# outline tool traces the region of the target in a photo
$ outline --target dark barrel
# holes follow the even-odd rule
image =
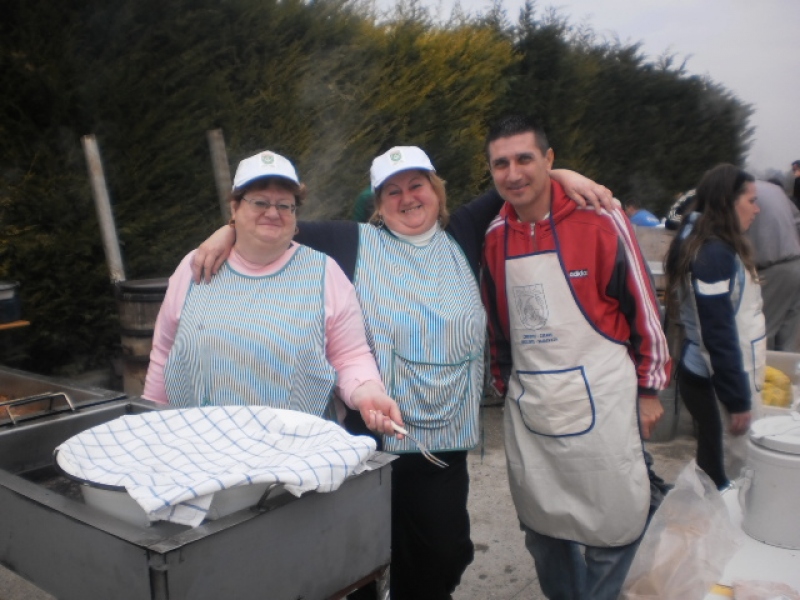
[[[0,281],[0,324],[10,323],[19,320],[21,315],[21,309],[18,291],[19,291],[19,283],[10,281]]]
[[[117,282],[115,291],[118,307],[121,330],[121,344],[123,363],[123,389],[128,396],[139,396],[143,391],[149,360],[155,323],[168,286],[168,278],[157,278]]]

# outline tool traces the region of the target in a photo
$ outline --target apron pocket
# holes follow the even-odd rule
[[[393,352],[392,359],[393,364],[392,379],[389,392],[402,408],[404,420],[418,427],[432,429],[447,426],[470,398],[472,369],[476,358],[470,356],[459,362],[447,364],[414,361]]]
[[[567,436],[584,434],[592,428],[595,418],[595,412],[590,390],[582,366],[570,369],[555,371],[518,371],[517,375],[522,391],[515,400],[518,406],[525,426],[533,433],[549,436]]]

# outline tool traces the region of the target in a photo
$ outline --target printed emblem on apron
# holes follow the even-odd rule
[[[520,316],[521,322],[518,326],[522,328],[535,330],[540,329],[547,323],[548,315],[547,303],[542,283],[532,285],[515,287],[513,290],[514,299],[517,305],[517,311]]]

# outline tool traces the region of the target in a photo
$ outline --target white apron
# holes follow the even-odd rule
[[[741,292],[738,299],[734,296],[732,300],[735,304],[735,321],[744,370],[748,377],[751,396],[751,422],[764,416],[761,393],[765,377],[767,342],[765,320],[760,286],[745,269],[741,260],[737,258],[738,276]],[[730,434],[727,422],[729,418],[726,408],[720,402],[720,414],[724,417],[723,438],[725,470],[727,475],[732,478],[738,477],[746,461],[748,435],[734,436]],[[711,363],[710,356],[704,343],[700,343],[700,351],[710,373],[714,373]]]
[[[506,281],[514,369],[510,378],[505,410],[506,448],[512,496],[521,522],[541,534],[594,546],[610,547],[628,544],[638,538],[645,527],[650,497],[649,482],[638,425],[637,376],[626,346],[603,335],[590,323],[575,300],[557,250],[506,259]]]

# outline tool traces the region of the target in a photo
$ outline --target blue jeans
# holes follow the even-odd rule
[[[537,533],[522,524],[521,528],[525,533],[525,543],[528,550],[533,556],[540,585],[545,596],[551,600],[617,600],[623,584],[639,544],[639,539],[627,545],[618,547],[604,547],[584,546],[575,542],[554,538]]]
[[[525,545],[533,557],[540,585],[545,596],[551,600],[617,600],[644,533],[635,541],[627,545],[616,547],[601,547],[587,546],[570,541],[554,538],[540,534],[520,523],[520,527],[525,533]],[[650,507],[647,520],[647,525],[671,487],[652,471],[652,457],[645,450],[644,454],[650,481]]]

